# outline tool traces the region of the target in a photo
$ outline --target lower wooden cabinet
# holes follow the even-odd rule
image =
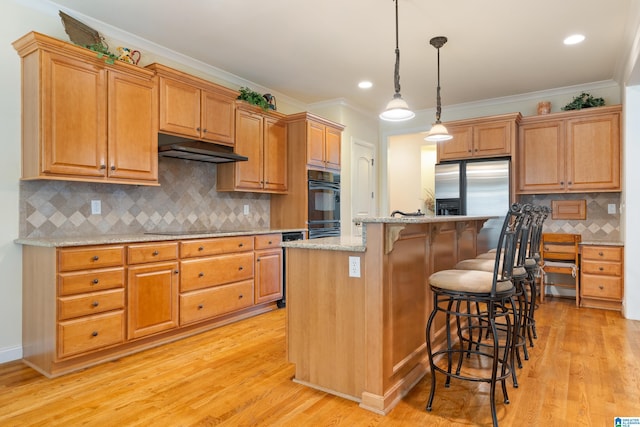
[[[282,297],[282,263],[281,234],[274,233],[263,235],[250,235],[186,240],[72,247],[23,246],[23,361],[44,375],[54,377],[155,346],[277,308],[275,301]]]
[[[611,246],[583,245],[581,249],[580,280],[581,307],[586,307],[621,310],[622,306],[622,300],[624,293],[623,273],[624,247]]]

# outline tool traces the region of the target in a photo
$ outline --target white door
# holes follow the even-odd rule
[[[351,170],[351,193],[352,219],[357,220],[358,217],[366,217],[377,215],[376,208],[377,204],[375,162],[375,148],[373,144],[358,140],[353,139],[351,157],[352,161]],[[362,226],[356,221],[351,221],[351,235],[362,235]]]

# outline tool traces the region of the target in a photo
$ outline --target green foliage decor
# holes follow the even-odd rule
[[[96,57],[101,58],[105,57],[105,62],[109,64],[114,64],[114,61],[119,57],[111,52],[110,53],[107,47],[102,43],[95,43],[97,44],[87,45],[85,47],[98,53]]]
[[[570,110],[578,110],[583,108],[587,108],[603,106],[606,104],[603,98],[595,98],[591,95],[584,92],[579,95],[575,97],[572,101],[560,109],[567,111]]]
[[[266,110],[270,107],[267,101],[260,93],[254,91],[247,87],[240,87],[240,94],[237,99],[245,101],[251,104],[256,105],[260,107],[264,110]]]

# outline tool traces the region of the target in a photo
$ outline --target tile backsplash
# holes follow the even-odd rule
[[[265,194],[232,192],[217,192],[215,188],[217,166],[213,164],[175,159],[159,158],[159,177],[160,187],[42,180],[38,181],[21,181],[20,186],[20,237],[56,237],[104,234],[128,234],[156,230],[183,230],[190,231],[218,229],[260,229],[269,227],[270,196]],[[101,200],[101,215],[91,215],[91,200]],[[244,206],[248,204],[249,214],[244,214]]]
[[[546,220],[543,231],[548,232],[581,234],[583,241],[617,241],[621,240],[620,227],[620,193],[582,193],[580,194],[524,195],[519,197],[519,201],[549,206],[553,200],[586,200],[586,220],[555,220],[550,217]],[[608,214],[608,204],[616,204],[616,214]]]

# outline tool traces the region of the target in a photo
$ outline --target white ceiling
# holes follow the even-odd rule
[[[378,114],[394,94],[393,73],[395,57],[395,4],[392,0],[57,0],[57,4],[79,19],[85,15],[233,74],[254,83],[307,104],[342,99],[351,105]],[[414,110],[433,108],[435,104],[436,70],[436,49],[429,45],[431,37],[444,35],[450,40],[441,50],[442,106],[487,99],[600,81],[619,80],[625,56],[630,50],[638,16],[632,0],[547,0],[525,1],[503,0],[399,0],[400,78],[402,96]],[[587,38],[581,45],[565,46],[561,41],[572,33],[583,33]],[[368,90],[359,89],[356,84],[363,79],[372,80],[374,87]]]

